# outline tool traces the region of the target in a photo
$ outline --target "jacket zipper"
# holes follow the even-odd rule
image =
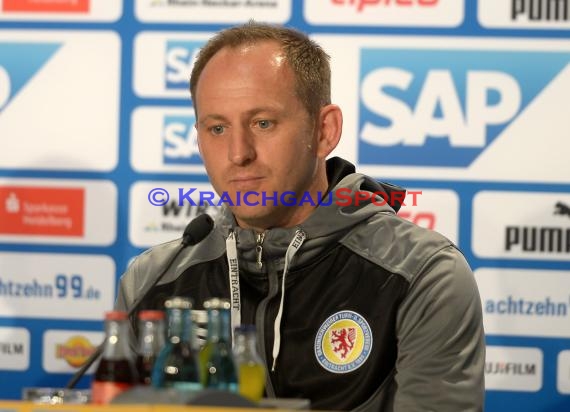
[[[257,234],[256,247],[256,258],[257,268],[261,270],[263,266],[262,257],[263,247],[263,243],[265,236],[265,232],[263,232]]]
[[[267,307],[270,301],[278,295],[279,289],[279,282],[277,272],[273,262],[269,261],[267,264],[267,273],[269,285],[268,295],[260,302],[256,311],[256,323],[260,348],[260,354],[263,358],[265,364],[269,365],[266,354],[266,333],[265,328]],[[266,381],[266,391],[267,397],[272,398],[276,397],[272,379],[274,375],[272,374],[267,374]]]
[[[261,354],[266,364],[267,364],[266,351],[266,347],[265,343],[266,339],[265,332],[265,318],[267,305],[277,294],[279,289],[278,282],[278,278],[273,267],[269,262],[267,274],[268,276],[269,287],[268,294],[259,304],[256,313],[256,322],[259,342],[261,347]],[[265,237],[265,232],[257,233],[256,244],[256,262],[259,270],[263,269],[263,244]],[[271,376],[268,375],[266,381],[266,393],[268,397],[275,398],[275,393],[272,382]]]

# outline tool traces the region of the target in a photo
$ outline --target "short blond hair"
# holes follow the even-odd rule
[[[287,62],[293,71],[296,83],[295,92],[311,117],[315,118],[323,106],[331,103],[331,76],[329,60],[329,55],[315,42],[305,34],[294,29],[251,21],[248,23],[223,30],[210,39],[200,51],[191,73],[190,82],[190,91],[195,110],[197,110],[196,103],[196,90],[202,71],[213,56],[224,47],[234,48],[246,44],[253,44],[264,41],[275,41],[280,44]]]

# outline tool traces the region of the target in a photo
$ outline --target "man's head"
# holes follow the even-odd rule
[[[315,116],[321,107],[331,103],[331,75],[328,55],[319,45],[307,37],[304,33],[285,27],[250,22],[241,26],[234,27],[221,31],[211,39],[207,43],[201,50],[193,67],[190,79],[190,91],[195,110],[198,110],[196,103],[196,89],[203,69],[214,55],[224,47],[235,48],[240,46],[273,40],[280,45],[287,62],[293,71],[296,80],[295,85],[295,91],[311,117]]]
[[[196,113],[196,125],[199,149],[212,185],[220,196],[231,199],[230,207],[239,225],[260,231],[273,227],[292,227],[304,221],[315,207],[309,204],[291,206],[291,197],[309,196],[318,202],[318,192],[324,193],[327,188],[325,158],[337,146],[342,126],[342,115],[338,106],[330,104],[330,77],[328,59],[325,53],[303,35],[292,30],[251,23],[224,31],[207,44],[201,52],[192,73],[191,84],[192,97]],[[286,205],[281,195],[289,192]],[[249,191],[257,194],[244,199]]]

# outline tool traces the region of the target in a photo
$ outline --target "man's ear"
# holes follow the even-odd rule
[[[317,157],[324,159],[335,149],[341,137],[343,120],[342,112],[338,105],[330,104],[320,109],[317,127],[318,127],[318,136]]]
[[[198,139],[198,124],[196,121],[194,124],[194,128],[196,132],[196,136],[197,140],[198,150],[201,157],[202,157],[202,152],[200,144],[200,139]]]

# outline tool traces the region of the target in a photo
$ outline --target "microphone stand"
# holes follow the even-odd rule
[[[129,320],[140,305],[143,300],[165,275],[168,271],[173,263],[180,254],[187,246],[196,244],[206,237],[210,233],[213,228],[213,220],[209,215],[204,214],[197,217],[188,224],[183,234],[181,244],[176,252],[172,256],[166,265],[164,270],[160,274],[127,312]],[[105,339],[89,357],[81,367],[75,373],[65,387],[67,389],[73,389],[89,368],[99,357],[102,354],[105,342]],[[194,235],[193,231],[199,232]]]

